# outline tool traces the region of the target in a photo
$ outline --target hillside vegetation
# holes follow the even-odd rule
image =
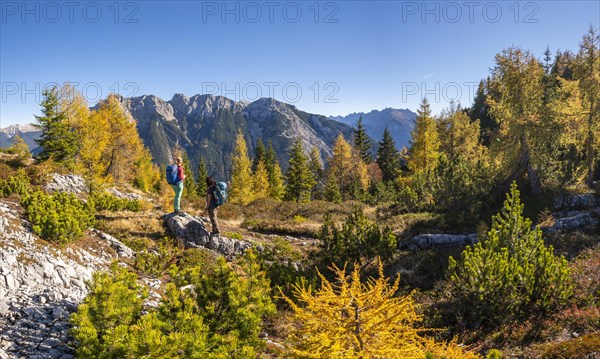
[[[15,206],[37,236],[58,249],[84,240],[93,226],[113,236],[135,251],[133,258],[118,258],[109,270],[96,272],[88,285],[88,295],[71,316],[69,340],[78,358],[497,358],[514,356],[528,358],[593,358],[600,354],[600,201],[599,197],[600,79],[600,37],[593,27],[582,39],[578,53],[560,52],[541,61],[516,46],[499,52],[489,78],[482,82],[473,106],[465,109],[455,106],[434,117],[425,98],[420,106],[409,149],[398,150],[389,131],[385,129],[375,157],[360,119],[350,139],[340,133],[325,164],[317,147],[307,152],[302,137],[294,140],[284,172],[271,143],[259,142],[251,154],[242,131],[234,138],[228,202],[219,208],[222,237],[251,243],[242,255],[225,257],[212,250],[181,241],[165,222],[172,217],[172,192],[139,136],[136,125],[114,95],[91,111],[80,94],[68,86],[46,90],[37,121],[42,132],[39,155],[32,159],[19,138],[0,158],[0,194],[2,201]],[[186,176],[183,206],[186,221],[194,221],[205,233],[205,175],[212,173],[209,160],[196,159],[199,168],[191,168],[189,154],[181,148],[170,149],[183,157]],[[474,234],[475,244],[419,247],[413,241],[418,234]],[[56,174],[79,176],[85,189],[76,193],[48,190],[48,184]]]

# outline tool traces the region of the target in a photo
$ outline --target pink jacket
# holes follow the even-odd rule
[[[182,181],[185,180],[185,176],[183,167],[182,166],[178,166],[178,178],[182,180]]]

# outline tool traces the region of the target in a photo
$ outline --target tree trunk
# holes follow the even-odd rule
[[[533,167],[531,163],[531,152],[528,140],[524,135],[522,138],[523,163],[527,172],[529,179],[532,194],[541,194],[541,185],[539,177],[537,173]]]
[[[594,168],[595,160],[593,142],[594,144],[593,122],[594,105],[594,101],[592,100],[588,117],[588,133],[586,147],[586,166],[587,170],[586,183],[589,187],[593,187],[594,172]]]

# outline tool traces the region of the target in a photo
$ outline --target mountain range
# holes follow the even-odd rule
[[[347,139],[351,139],[356,120],[362,115],[365,128],[373,143],[382,138],[383,128],[388,127],[397,144],[398,148],[407,145],[416,115],[409,110],[386,109],[367,113],[354,113],[347,116],[328,117],[299,110],[296,106],[278,101],[271,98],[262,98],[252,102],[237,102],[225,97],[210,95],[196,95],[189,97],[182,94],[175,94],[169,102],[153,95],[145,95],[131,98],[119,97],[120,102],[128,113],[135,119],[140,136],[150,151],[156,163],[162,166],[171,161],[172,149],[178,146],[186,151],[190,159],[193,171],[197,168],[200,158],[204,157],[210,173],[219,178],[225,178],[229,176],[231,165],[231,157],[235,144],[235,138],[239,130],[243,133],[248,145],[250,155],[252,155],[259,138],[266,144],[271,141],[282,168],[286,169],[289,158],[287,153],[296,138],[302,138],[304,149],[308,153],[313,146],[317,147],[323,160],[332,155],[332,146],[340,132]],[[24,138],[32,150],[38,145],[33,140],[39,137],[40,131],[30,125],[13,125],[0,131],[0,147],[9,147],[15,134]]]
[[[11,125],[5,128],[0,128],[0,148],[6,148],[11,146],[14,142],[15,135],[18,135],[23,138],[31,150],[34,151],[38,146],[34,139],[40,138],[41,132],[37,127],[30,124],[21,125],[17,124],[18,125]]]
[[[400,109],[386,108],[382,110],[373,110],[367,113],[353,113],[346,116],[329,116],[330,119],[355,127],[359,118],[362,117],[364,126],[366,131],[369,136],[379,141],[382,139],[384,130],[387,127],[398,149],[409,146],[410,135],[416,119],[416,114],[408,109]]]

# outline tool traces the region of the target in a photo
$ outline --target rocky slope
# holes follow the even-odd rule
[[[105,268],[110,261],[117,256],[117,252],[110,247],[110,242],[92,235],[87,241],[95,245],[86,245],[59,247],[39,239],[31,232],[29,223],[22,219],[15,204],[5,201],[0,201],[0,288],[0,354],[0,358],[72,358],[72,351],[68,344],[69,314],[77,309],[77,304],[84,298],[87,292],[85,282],[90,279],[94,271]]]

